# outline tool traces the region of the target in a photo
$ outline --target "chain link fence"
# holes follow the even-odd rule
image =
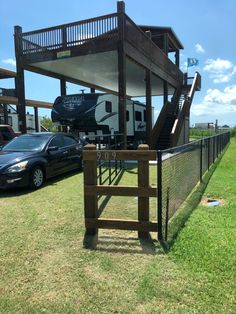
[[[185,145],[165,150],[158,151],[158,180],[157,184],[158,188],[158,237],[160,241],[167,241],[171,221],[180,207],[188,197],[193,190],[206,174],[230,141],[230,132],[221,134],[191,142]]]

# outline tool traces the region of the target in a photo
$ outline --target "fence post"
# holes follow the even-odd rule
[[[148,187],[149,185],[149,161],[138,161],[138,187]],[[141,222],[145,221],[149,221],[149,197],[142,197],[138,196],[138,220]],[[149,232],[145,231],[138,231],[138,237],[141,238],[148,238],[149,236]],[[145,144],[142,144],[138,146],[138,151],[145,150],[149,150],[149,146]]]
[[[158,163],[157,168],[158,166],[157,172],[158,170],[157,177],[159,178],[157,178],[158,200],[158,211],[157,215],[158,221],[158,239],[161,243],[163,241],[162,222],[162,151],[160,150],[158,150],[157,155]]]
[[[213,138],[213,162],[212,163],[216,162],[215,161],[215,135]]]
[[[210,168],[210,152],[211,146],[210,148],[211,144],[211,138],[208,138],[208,171]]]
[[[200,181],[202,184],[202,164],[203,150],[203,141],[201,138],[200,143]]]
[[[97,210],[98,206],[97,201],[97,195],[93,196],[89,195],[86,194],[86,186],[96,186],[97,184],[97,161],[95,160],[88,160],[84,159],[84,211],[85,219],[86,235],[89,235],[96,236],[98,232],[98,229],[96,228],[87,227],[86,219],[89,218],[97,218]],[[86,151],[92,151],[96,150],[96,146],[92,144],[89,144],[84,147],[85,152]]]

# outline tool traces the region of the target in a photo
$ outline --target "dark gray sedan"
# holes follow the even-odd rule
[[[64,133],[48,133],[35,133],[22,135],[13,139],[0,150],[0,188],[4,189],[12,187],[21,187],[28,186],[34,189],[40,188],[46,179],[68,172],[75,169],[82,169],[82,158],[83,142],[72,135]]]

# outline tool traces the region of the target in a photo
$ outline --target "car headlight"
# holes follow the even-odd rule
[[[18,163],[14,165],[13,165],[7,169],[6,170],[5,172],[9,173],[13,173],[20,172],[26,169],[28,162],[29,161],[23,161]]]

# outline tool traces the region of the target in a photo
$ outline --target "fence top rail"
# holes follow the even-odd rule
[[[203,138],[189,142],[189,143],[174,147],[163,150],[158,150],[161,152],[165,153],[169,153],[175,151],[181,151],[181,150],[186,148],[187,147],[192,145],[196,145],[201,143],[201,141],[204,141],[209,139],[216,138],[222,136],[226,134],[230,134],[230,132],[229,131],[225,131],[227,132],[223,132],[218,134],[213,135]]]
[[[46,32],[52,31],[69,27],[85,24],[93,22],[96,22],[101,20],[108,19],[115,17],[119,16],[118,15],[117,13],[113,13],[111,14],[105,15],[79,21],[66,24],[63,24],[47,28],[40,29],[32,31],[27,32],[23,32],[22,35],[23,36],[33,35]]]
[[[101,160],[132,160],[143,161],[156,160],[157,156],[156,151],[154,150],[142,150],[138,151],[130,150],[90,150],[86,150],[86,146],[84,147],[83,156],[83,160],[88,161],[88,160],[92,161]]]

